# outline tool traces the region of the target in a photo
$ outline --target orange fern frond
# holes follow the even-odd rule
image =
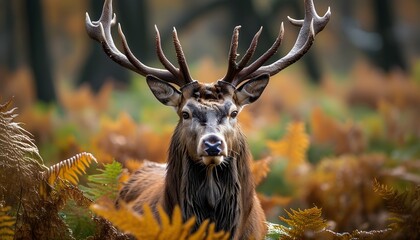
[[[252,175],[254,179],[255,185],[259,185],[267,176],[270,171],[270,165],[272,161],[272,158],[270,157],[266,157],[266,158],[256,161],[252,161],[251,168]]]
[[[321,108],[316,107],[311,114],[311,118],[310,122],[312,131],[312,138],[314,143],[331,145],[336,153],[340,154],[347,153],[359,153],[363,151],[366,147],[366,143],[364,139],[364,135],[360,127],[356,124],[350,121],[343,123],[336,120],[326,114]]]
[[[267,143],[268,147],[273,155],[283,157],[288,160],[288,169],[291,170],[296,168],[296,167],[306,163],[306,153],[309,147],[309,137],[305,130],[305,126],[303,122],[293,122],[288,125],[286,134],[281,140],[277,141],[268,141]]]
[[[271,212],[271,210],[275,207],[283,206],[283,207],[287,205],[292,201],[292,197],[289,197],[277,195],[268,196],[261,193],[258,193],[257,195],[262,207],[265,213],[266,212]]]
[[[68,159],[62,161],[50,167],[45,171],[41,173],[42,179],[45,180],[41,183],[40,190],[41,195],[46,196],[48,187],[53,187],[58,179],[66,180],[75,185],[77,185],[79,178],[78,178],[82,173],[86,173],[85,171],[87,167],[89,167],[92,162],[97,162],[96,158],[90,153],[82,152]]]
[[[118,210],[110,200],[102,200],[101,202],[91,205],[90,209],[96,214],[106,219],[123,232],[131,235],[138,239],[161,239],[170,240],[187,239],[191,240],[206,239],[228,239],[229,234],[222,231],[216,233],[214,224],[209,224],[208,220],[204,221],[197,230],[193,234],[191,231],[195,223],[195,217],[191,218],[184,223],[182,217],[181,211],[179,207],[176,207],[173,212],[171,217],[160,207],[158,208],[159,222],[148,205],[143,206],[143,214],[139,215],[127,205],[122,202]]]
[[[16,221],[12,216],[8,215],[8,213],[11,209],[11,207],[9,206],[3,206],[3,203],[0,202],[0,239],[6,240],[10,240],[14,239],[14,230],[13,226],[14,226]]]
[[[269,141],[267,144],[273,155],[282,156],[289,160],[289,163],[298,164],[302,163],[306,161],[306,152],[309,146],[309,137],[305,131],[305,127],[303,122],[293,122],[288,125],[286,135],[279,141]]]
[[[300,209],[296,210],[291,209],[291,212],[285,210],[289,218],[280,217],[280,219],[288,225],[289,225],[289,228],[280,225],[279,227],[281,231],[285,232],[287,237],[283,239],[303,239],[308,234],[312,234],[310,235],[316,234],[324,230],[327,226],[326,221],[322,218],[321,213],[322,215],[322,211],[319,207],[314,207],[309,209],[301,210]]]
[[[386,185],[380,183],[375,179],[373,186],[374,191],[380,195],[383,199],[385,203],[386,207],[390,213],[388,220],[390,222],[389,227],[393,230],[393,234],[399,239],[419,239],[420,235],[418,228],[420,224],[420,186],[418,185],[404,191],[398,191],[393,188]]]

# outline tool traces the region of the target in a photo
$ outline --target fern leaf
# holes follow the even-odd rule
[[[86,173],[86,168],[89,167],[92,162],[97,162],[94,156],[90,153],[82,152],[68,159],[62,161],[52,166],[45,171],[41,174],[44,181],[40,187],[40,192],[44,197],[48,195],[48,187],[54,187],[57,179],[66,180],[75,185],[77,185],[78,181],[78,176],[82,174],[82,173]]]
[[[391,187],[384,185],[380,183],[375,179],[373,186],[374,191],[381,195],[385,202],[386,207],[390,211],[391,217],[387,220],[390,222],[389,227],[393,230],[393,234],[397,236],[402,239],[420,239],[420,233],[418,230],[418,226],[420,226],[420,186],[417,186],[412,189],[401,192],[395,190]]]
[[[141,216],[137,214],[129,209],[125,204],[121,203],[121,205],[117,210],[111,201],[102,201],[99,203],[91,204],[90,208],[94,213],[106,219],[112,223],[116,227],[122,231],[130,234],[136,237],[140,236],[142,230],[141,228],[142,222]]]
[[[287,205],[291,202],[292,198],[278,195],[272,195],[270,196],[259,193],[257,195],[262,207],[265,212],[269,212],[275,207],[281,206],[285,206]]]
[[[322,231],[327,227],[327,222],[321,217],[322,211],[320,208],[314,207],[309,209],[301,210],[300,209],[296,210],[291,209],[290,213],[287,209],[286,212],[289,218],[280,217],[280,221],[281,220],[291,227],[289,228],[279,225],[279,230],[286,233],[284,239],[302,239],[308,234],[314,234],[318,233]]]
[[[305,131],[305,127],[303,122],[293,122],[288,125],[286,135],[279,141],[270,141],[267,143],[269,148],[274,155],[280,156],[284,157],[290,161],[288,162],[294,165],[298,165],[306,161],[306,153],[309,146],[309,137]]]
[[[252,161],[251,170],[255,185],[259,185],[267,176],[270,170],[270,163],[272,162],[272,158],[270,157],[269,157],[264,158],[264,159],[256,161]]]
[[[13,230],[15,230],[14,239],[69,239],[69,234],[68,229],[58,215],[57,205],[45,200],[40,197],[38,189],[41,183],[40,173],[48,168],[43,165],[43,161],[35,144],[31,138],[31,134],[22,128],[20,124],[14,121],[17,116],[16,112],[16,108],[10,109],[12,105],[12,99],[4,104],[0,104],[0,195],[5,204],[11,207],[16,215],[16,223]]]
[[[183,230],[181,234],[179,239],[189,239],[191,238],[187,238],[190,233],[191,230],[196,222],[196,218],[195,217],[191,217],[190,219],[185,222],[183,226]]]
[[[16,221],[15,220],[12,216],[8,215],[8,213],[11,209],[11,207],[9,206],[3,206],[2,202],[1,204],[0,202],[0,239],[9,240],[15,239],[14,238],[14,232],[13,225],[14,227]]]
[[[143,214],[139,215],[127,205],[122,202],[117,210],[111,200],[102,200],[99,202],[91,205],[90,209],[96,214],[108,220],[123,232],[131,235],[138,239],[154,239],[177,240],[190,239],[188,240],[207,239],[211,240],[222,239],[228,239],[229,234],[222,231],[216,232],[215,229],[215,225],[209,225],[209,220],[205,220],[199,227],[197,231],[189,235],[195,223],[195,218],[193,217],[183,223],[181,211],[179,207],[174,208],[171,219],[161,207],[158,208],[160,223],[156,218],[151,209],[148,205],[143,206]]]
[[[104,165],[104,169],[99,169],[100,174],[88,175],[88,181],[87,187],[81,186],[80,187],[91,199],[95,200],[105,196],[106,197],[111,199],[115,199],[119,188],[121,184],[120,181],[120,177],[123,173],[123,169],[121,163],[115,161],[111,163]]]
[[[375,179],[373,186],[374,191],[378,193],[385,201],[386,206],[388,210],[396,214],[405,214],[409,213],[409,209],[406,208],[407,198],[407,194],[401,193],[386,185],[381,184]]]
[[[14,122],[16,115],[16,108],[10,109],[13,101],[11,100],[3,104],[0,104],[0,187],[0,196],[4,197],[5,202],[9,205],[20,202],[21,195],[20,191],[24,188],[28,188],[38,180],[33,177],[37,176],[38,172],[44,168],[42,159],[35,144],[31,138],[31,134],[24,130],[19,123]]]
[[[158,222],[155,218],[151,209],[149,205],[144,205],[143,208],[142,223],[142,227],[143,231],[141,233],[138,237],[138,239],[152,239],[158,236],[159,236],[160,231],[161,229]]]
[[[204,239],[206,234],[206,231],[210,222],[207,218],[205,221],[203,221],[199,228],[198,227],[197,231],[192,234],[188,238],[188,240],[197,240]]]
[[[169,220],[169,217],[160,205],[158,209],[159,216],[161,220],[161,225],[163,230],[160,235],[159,238],[163,240],[167,239],[171,239],[174,236],[178,236],[182,235],[182,231],[184,230],[182,224],[183,226],[182,216],[180,208],[178,206],[174,209],[171,220]],[[188,231],[190,230],[189,228]]]
[[[16,163],[20,165],[21,169],[24,174],[32,175],[32,172],[25,171],[27,167],[23,164],[19,164],[21,162],[25,162],[29,164],[33,164],[39,167],[42,167],[43,161],[41,157],[35,144],[31,138],[31,134],[22,128],[20,124],[13,121],[17,116],[16,112],[17,108],[10,109],[14,99],[10,99],[9,101],[4,104],[0,104],[0,159],[4,160],[2,163],[2,167],[15,167]],[[16,158],[12,157],[16,156]]]

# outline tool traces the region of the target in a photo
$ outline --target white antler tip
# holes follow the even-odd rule
[[[118,26],[118,31],[121,35],[122,33],[122,28],[120,23],[119,22],[117,28]]]
[[[113,13],[113,16],[111,20],[111,25],[114,25],[117,21],[116,15],[117,14]]]
[[[310,29],[310,33],[312,37],[315,37],[314,23],[314,19],[311,20]]]
[[[331,11],[330,6],[329,6],[326,13],[325,13],[324,17],[328,17],[329,18],[331,14]]]
[[[292,18],[289,16],[287,16],[288,19],[290,23],[296,26],[302,26],[304,22],[304,20],[299,20]]]

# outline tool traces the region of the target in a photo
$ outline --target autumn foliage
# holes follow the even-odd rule
[[[255,105],[241,111],[239,121],[246,135],[253,154],[252,174],[269,223],[268,239],[417,239],[419,222],[420,147],[419,120],[420,87],[414,76],[384,75],[360,64],[353,69],[350,79],[344,84],[334,80],[334,76],[327,76],[319,87],[310,86],[295,72],[285,77],[272,79],[269,88]],[[64,91],[57,106],[27,105],[14,109],[19,101],[0,100],[0,239],[27,239],[30,233],[45,239],[86,239],[127,239],[131,236],[141,239],[227,239],[230,233],[216,232],[212,223],[207,221],[195,232],[191,232],[194,218],[182,221],[178,207],[170,217],[161,210],[155,217],[145,205],[143,216],[133,212],[125,205],[115,208],[113,201],[118,190],[135,170],[140,168],[144,160],[164,162],[176,118],[173,112],[154,101],[142,79],[135,79],[127,89],[118,90],[107,84],[96,95],[86,87]],[[202,76],[221,71],[216,65],[206,60],[196,66]],[[285,93],[278,97],[278,89]]]

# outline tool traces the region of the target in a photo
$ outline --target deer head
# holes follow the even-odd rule
[[[237,51],[240,26],[235,27],[233,34],[228,57],[228,67],[226,75],[212,84],[204,84],[192,79],[176,30],[173,30],[173,41],[179,67],[175,67],[166,57],[162,50],[160,35],[156,25],[156,46],[157,56],[165,69],[159,69],[147,66],[137,59],[130,50],[127,41],[119,24],[118,29],[122,42],[123,53],[115,45],[111,33],[111,28],[116,22],[116,16],[112,12],[112,0],[105,0],[101,17],[98,21],[91,21],[86,12],[86,25],[89,36],[102,44],[105,53],[113,60],[122,66],[146,77],[149,88],[160,102],[175,109],[180,119],[177,129],[178,133],[186,141],[187,153],[193,160],[200,161],[206,165],[217,165],[223,163],[231,154],[234,136],[237,132],[237,117],[243,107],[257,100],[260,96],[269,82],[269,78],[300,59],[312,46],[315,35],[324,29],[330,18],[330,10],[327,11],[323,17],[318,16],[312,0],[305,0],[305,16],[303,20],[288,19],[293,25],[301,27],[296,41],[293,47],[287,55],[269,65],[263,64],[276,53],[283,39],[284,29],[283,23],[280,24],[279,34],[273,45],[261,56],[252,63],[248,64],[255,51],[262,27],[255,35],[249,47],[243,57],[237,62],[238,55]]]

